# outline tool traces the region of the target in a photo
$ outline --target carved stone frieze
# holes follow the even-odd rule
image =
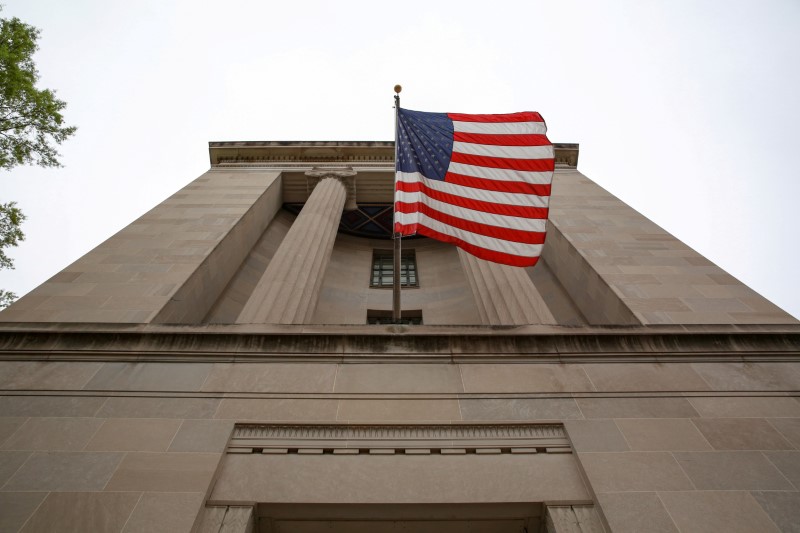
[[[312,439],[327,438],[357,440],[395,440],[418,439],[434,440],[519,439],[565,438],[564,427],[559,424],[470,425],[285,425],[263,424],[237,424],[232,438],[279,438]]]
[[[253,142],[211,142],[209,146],[212,166],[285,166],[317,164],[327,165],[338,163],[352,165],[365,164],[394,166],[394,143],[390,141],[361,142],[353,141],[309,141],[287,142],[251,141]],[[560,167],[576,168],[578,163],[579,145],[571,143],[554,143],[556,165]]]
[[[274,453],[274,451],[305,453],[301,450],[316,450],[322,453],[325,449],[337,454],[342,450],[362,450],[372,454],[377,450],[393,450],[409,454],[423,450],[429,453],[433,450],[443,453],[456,450],[464,453],[571,453],[563,426],[559,424],[425,425],[334,425],[236,424],[228,450],[231,453]]]

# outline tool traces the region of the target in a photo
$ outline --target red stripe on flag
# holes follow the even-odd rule
[[[502,240],[527,244],[544,244],[545,232],[525,231],[483,224],[459,218],[436,210],[428,205],[419,202],[415,203],[395,202],[395,212],[408,213],[420,212],[449,226],[461,229],[469,232]]]
[[[482,156],[452,152],[451,162],[467,164],[475,166],[504,169],[541,172],[550,171],[554,171],[554,159],[550,158],[546,159],[517,159],[497,157]]]
[[[402,224],[398,222],[395,222],[394,231],[397,235],[397,232],[403,236],[411,236],[416,235],[418,230],[419,224]]]
[[[454,121],[467,122],[501,123],[508,122],[544,122],[541,116],[538,112],[518,112],[520,113],[502,114],[471,114],[449,113],[447,114],[450,119]]]
[[[488,145],[513,146],[545,146],[551,144],[546,135],[540,134],[485,134],[461,132],[454,132],[454,141],[459,142]]]
[[[546,219],[548,214],[548,208],[522,206],[481,201],[462,197],[454,194],[446,193],[430,188],[419,182],[414,182],[410,183],[399,181],[396,185],[396,190],[406,192],[419,192],[430,198],[445,203],[471,210],[507,216],[534,219]]]
[[[492,191],[513,193],[528,194],[540,196],[549,196],[551,193],[551,184],[535,184],[523,182],[495,180],[462,175],[456,173],[448,172],[445,177],[445,182],[472,188]]]
[[[405,226],[399,223],[395,223],[395,232],[407,235],[415,233],[433,238],[437,240],[454,244],[458,246],[474,256],[490,261],[514,266],[525,267],[536,265],[540,257],[529,257],[510,254],[495,251],[476,246],[454,237],[439,232],[420,224]],[[412,229],[411,233],[405,233]]]

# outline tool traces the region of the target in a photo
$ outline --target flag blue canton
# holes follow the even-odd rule
[[[396,171],[413,173],[418,172],[429,179],[444,181],[450,162],[454,142],[453,138],[454,128],[452,120],[444,113],[435,113],[414,111],[400,108],[398,115],[398,159],[396,163]]]

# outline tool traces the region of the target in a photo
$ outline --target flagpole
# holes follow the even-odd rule
[[[401,320],[401,285],[400,281],[401,259],[401,233],[397,232],[395,226],[397,216],[396,213],[396,206],[393,205],[393,211],[394,215],[392,232],[393,238],[393,293],[392,318],[392,323],[399,324]],[[398,158],[398,127],[400,103],[400,99],[399,94],[403,88],[399,85],[394,86],[395,96],[394,95],[395,104],[395,193],[393,193],[393,202],[395,201],[396,185],[396,173]]]

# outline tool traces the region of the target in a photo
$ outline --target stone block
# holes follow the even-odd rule
[[[48,396],[0,396],[0,413],[9,417],[90,417],[95,416],[106,401],[106,397],[70,397]]]
[[[397,399],[399,400],[375,399],[373,400],[341,400],[336,419],[341,421],[362,422],[400,422],[449,421],[461,419],[458,400],[437,400]]]
[[[266,422],[271,421],[327,421],[336,420],[338,400],[298,399],[238,399],[228,398],[221,401],[214,418],[219,419],[233,419],[240,421]]]
[[[756,418],[703,418],[695,419],[694,423],[713,447],[718,450],[781,450],[792,449],[792,445],[764,419]]]
[[[193,492],[206,493],[221,456],[220,454],[206,453],[160,453],[132,452],[126,454],[106,486],[105,491]]]
[[[160,531],[177,533],[182,532],[190,532],[195,520],[203,506],[204,498],[204,493],[181,493],[145,492],[137,504],[121,533],[149,533]]]
[[[800,489],[800,452],[794,451],[774,451],[763,453],[795,487],[795,489]]]
[[[660,492],[659,496],[681,533],[703,533],[714,532],[737,533],[779,533],[778,529],[761,507],[749,493],[741,491],[682,491],[678,492]]]
[[[206,452],[223,453],[233,429],[234,422],[230,420],[184,420],[177,434],[169,447],[170,452]]]
[[[705,391],[711,388],[692,368],[690,364],[672,363],[637,363],[633,364],[619,363],[605,363],[603,364],[587,364],[583,365],[587,374],[598,391],[608,392],[625,391]]]
[[[800,449],[800,418],[773,418],[768,419],[769,423],[779,431],[796,449]]]
[[[461,376],[458,365],[437,364],[341,364],[336,377],[335,393],[344,393],[459,393],[464,391],[461,381]]]
[[[679,533],[674,523],[667,512],[656,492],[625,492],[623,493],[600,493],[596,496],[604,515],[613,533]]]
[[[615,452],[628,451],[629,447],[626,441],[614,420],[566,420],[564,424],[573,449],[578,452]]]
[[[561,420],[582,418],[581,412],[573,399],[569,398],[499,398],[495,399],[460,399],[461,416],[463,420],[476,421],[482,420],[491,421],[503,420],[514,421]]]
[[[676,452],[674,456],[698,490],[796,490],[778,470],[761,452],[747,451],[725,451],[723,452]]]
[[[167,295],[171,291],[159,286],[154,286],[148,291],[163,295],[145,296],[110,296],[98,309],[105,311],[112,311],[116,310],[123,311],[134,311],[149,315],[153,309],[158,309],[162,307],[170,301]],[[171,289],[175,286],[171,283],[167,289]]]
[[[73,451],[81,451],[103,423],[103,419],[91,418],[43,418],[31,418],[10,438],[3,444],[3,449],[18,450]]]
[[[114,397],[109,399],[97,415],[109,418],[189,418],[196,419],[213,417],[220,403],[220,399],[208,398],[198,398]]]
[[[0,451],[0,487],[2,487],[10,477],[14,475],[18,470],[32,454],[30,451]]]
[[[181,420],[171,419],[107,419],[85,447],[85,451],[166,451],[176,434],[181,424]]]
[[[699,415],[687,399],[671,397],[631,397],[629,398],[578,398],[577,403],[586,419],[599,418],[691,418]]]
[[[154,391],[198,391],[201,387],[210,373],[212,365],[199,363],[124,363],[105,363],[97,373],[85,386],[85,390],[131,390]]]
[[[707,397],[703,398],[697,397],[689,400],[701,417],[718,418],[732,418],[737,417],[741,418],[760,417],[800,417],[800,403],[792,397]]]
[[[751,494],[770,518],[778,527],[783,533],[800,533],[800,493],[794,492],[764,491],[753,491]]]
[[[18,417],[0,417],[0,446],[18,430],[25,422],[28,418]]]
[[[124,454],[118,453],[86,452],[34,452],[9,480],[3,488],[10,491],[62,492],[101,491],[109,480]]]
[[[465,392],[472,393],[556,392],[593,392],[594,388],[581,365],[550,364],[461,364],[461,371]]]
[[[696,363],[690,364],[715,391],[794,391],[800,389],[800,375],[794,363],[763,363],[759,362],[745,363]]]
[[[713,449],[689,419],[618,419],[617,424],[624,435],[632,450],[641,451],[703,451]]]
[[[75,362],[1,361],[0,366],[0,389],[17,390],[80,390],[100,368],[103,363]]]
[[[0,492],[0,531],[7,532],[18,532],[33,513],[40,505],[47,495],[47,493],[37,492]]]
[[[625,303],[635,312],[688,312],[693,310],[688,306],[680,298],[652,298],[638,299],[628,298]],[[667,267],[660,272],[654,272],[654,267],[626,267],[622,267],[624,273],[642,274],[649,273],[657,274],[661,273],[665,274],[669,274],[672,269]]]
[[[120,532],[124,526],[141,495],[137,492],[104,493],[100,492],[51,492],[45,499],[21,531],[25,533],[33,533],[55,531],[92,532]]]
[[[139,324],[149,322],[155,313],[154,311],[138,310],[93,309],[79,310],[66,309],[62,311],[54,312],[48,319],[36,320],[40,322],[52,321],[59,322],[69,322],[116,323]]]
[[[595,492],[635,492],[669,490],[691,490],[693,486],[671,454],[660,452],[591,452],[579,454],[579,460],[583,467],[589,482]]]
[[[202,387],[203,391],[245,392],[319,393],[332,392],[336,373],[336,365],[311,363],[297,364],[271,363],[216,363]]]

